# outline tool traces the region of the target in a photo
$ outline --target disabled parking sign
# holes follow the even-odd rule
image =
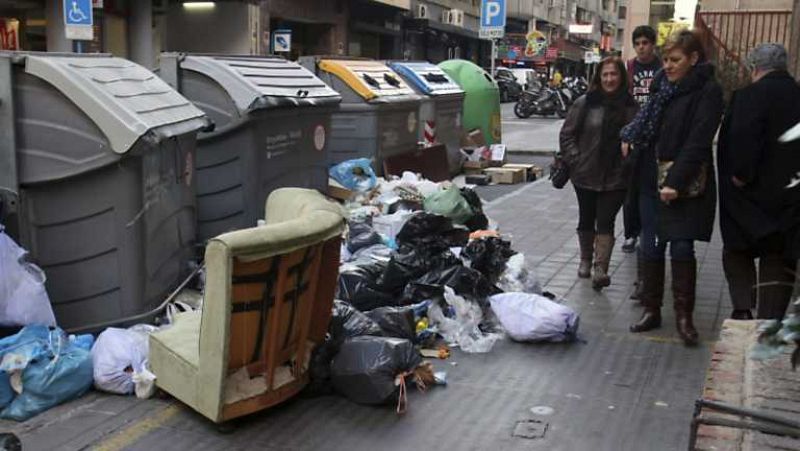
[[[93,40],[93,21],[92,0],[63,0],[63,9],[65,28],[65,34],[67,39],[76,40]]]

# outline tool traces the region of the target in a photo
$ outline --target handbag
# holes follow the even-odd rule
[[[560,154],[556,153],[550,167],[550,171],[549,178],[554,188],[558,189],[562,189],[566,184],[569,179],[569,166]]]
[[[693,198],[701,196],[705,192],[707,183],[707,167],[705,163],[702,163],[699,172],[690,182],[684,191],[679,193],[679,198]],[[675,162],[672,161],[658,161],[658,184],[659,188],[663,187],[670,170]]]

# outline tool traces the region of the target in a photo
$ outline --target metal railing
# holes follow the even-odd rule
[[[790,52],[792,16],[791,10],[770,10],[768,11],[700,11],[695,18],[696,29],[700,31],[710,60],[716,65],[720,82],[727,93],[739,88],[749,83],[749,70],[746,64],[746,55],[758,44],[766,42],[782,43]]]

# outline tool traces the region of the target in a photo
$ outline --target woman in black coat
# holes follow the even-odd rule
[[[610,285],[608,267],[614,243],[614,225],[615,219],[624,201],[629,183],[630,172],[619,151],[621,143],[619,135],[621,128],[632,120],[638,110],[638,105],[627,90],[627,76],[624,62],[619,57],[610,57],[603,60],[594,76],[588,93],[578,99],[570,109],[560,133],[560,151],[570,168],[570,179],[575,189],[579,205],[579,221],[577,229],[581,258],[577,276],[587,279],[591,275],[594,288],[599,289]],[[594,253],[594,274],[591,273]]]
[[[673,295],[677,330],[687,346],[698,343],[698,335],[692,320],[696,287],[696,262],[694,254],[694,241],[709,241],[713,230],[716,205],[716,187],[713,168],[712,143],[720,122],[723,108],[722,89],[714,79],[713,67],[706,62],[702,44],[693,32],[686,30],[673,35],[664,46],[664,67],[654,79],[649,102],[622,132],[623,154],[627,155],[631,144],[638,153],[635,181],[641,189],[639,201],[642,224],[640,247],[643,274],[641,300],[646,310],[641,319],[630,327],[631,332],[641,332],[661,327],[660,309],[663,301],[666,244],[670,244]]]

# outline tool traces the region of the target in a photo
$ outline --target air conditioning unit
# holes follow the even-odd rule
[[[456,26],[463,27],[464,25],[464,11],[462,10],[456,9],[452,9],[451,11],[450,9],[452,19],[450,23]]]
[[[416,18],[423,19],[430,19],[430,14],[428,5],[420,3],[419,5],[418,3]]]
[[[453,19],[452,10],[451,10],[446,9],[442,11],[441,18],[441,22],[445,24],[451,24],[453,23]]]

